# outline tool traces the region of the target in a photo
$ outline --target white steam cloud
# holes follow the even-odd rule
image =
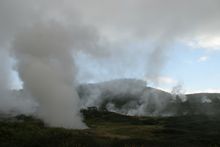
[[[71,128],[85,128],[86,126],[82,123],[82,119],[79,112],[80,109],[79,104],[79,98],[77,93],[75,90],[75,81],[76,69],[74,63],[73,55],[82,50],[91,53],[95,55],[97,53],[94,49],[98,50],[98,44],[97,46],[98,36],[93,27],[87,26],[80,22],[75,15],[71,16],[65,15],[64,9],[62,9],[62,4],[60,9],[58,9],[55,1],[54,4],[32,1],[29,2],[23,1],[18,4],[11,2],[13,1],[3,1],[1,6],[8,6],[10,10],[5,10],[3,19],[12,25],[7,28],[7,26],[2,26],[9,30],[8,31],[7,38],[2,39],[2,44],[9,44],[10,50],[17,63],[17,68],[16,68],[23,83],[23,90],[29,98],[38,103],[37,111],[36,115],[40,118],[44,120],[44,122],[52,126]],[[1,93],[10,93],[7,84],[9,84],[8,77],[10,70],[4,68],[11,68],[7,65],[1,65],[4,77],[1,79]],[[1,104],[6,104],[5,100],[6,96],[10,104],[9,109],[14,103],[18,103],[20,102],[15,102],[17,98],[11,99],[12,95],[5,95],[1,97]],[[25,15],[25,21],[15,17],[20,17],[20,15]],[[8,63],[9,56],[6,56],[6,59],[2,59],[4,63]],[[33,16],[30,19],[25,13]],[[16,15],[16,11],[24,13]],[[7,15],[12,15],[13,18],[9,18]],[[11,28],[16,30],[9,32]],[[3,90],[8,90],[8,92],[2,92]],[[33,9],[29,13],[28,9]],[[9,51],[5,47],[4,51]],[[13,9],[15,4],[15,11]],[[72,19],[69,22],[68,19]]]
[[[135,67],[136,60],[143,58],[146,62],[142,63],[145,70],[144,76],[155,83],[157,83],[158,78],[169,57],[169,53],[173,45],[178,41],[189,41],[197,39],[201,36],[220,36],[219,28],[220,24],[220,0],[188,0],[184,1],[178,0],[115,0],[108,1],[98,0],[65,0],[61,1],[57,0],[0,0],[0,55],[0,110],[4,112],[7,111],[16,111],[22,113],[31,113],[36,107],[37,111],[37,115],[50,125],[71,128],[86,128],[79,113],[79,97],[75,89],[77,77],[81,71],[88,72],[84,75],[89,76],[91,70],[81,70],[83,62],[74,62],[78,52],[82,52],[98,62],[106,70],[105,72],[110,78],[112,75],[112,66],[114,69],[114,74],[123,75],[123,71],[131,66]],[[10,85],[12,78],[10,75],[12,68],[10,62],[10,58],[16,60],[16,69],[23,83],[25,95],[20,97],[10,93]],[[132,42],[147,42],[148,45],[144,46],[140,52],[134,51],[136,48],[127,45]],[[104,53],[110,50],[112,58],[110,66],[106,66],[110,61]],[[94,78],[100,78],[95,76],[90,76]],[[90,67],[90,69],[95,69],[95,67]],[[98,57],[106,57],[101,59]]]
[[[18,71],[21,78],[24,83],[24,89],[30,92],[33,97],[36,98],[39,103],[39,117],[43,119],[47,123],[53,126],[60,126],[70,128],[84,128],[84,126],[81,122],[81,118],[78,113],[80,108],[78,107],[79,99],[76,91],[74,91],[74,79],[75,71],[73,62],[71,49],[75,47],[80,47],[79,44],[84,42],[77,41],[79,36],[75,34],[87,35],[82,33],[79,27],[75,27],[70,29],[55,22],[49,22],[45,24],[38,24],[32,27],[28,30],[18,34],[16,37],[12,47],[14,51],[16,58],[18,61]],[[88,37],[84,36],[82,37],[85,39]]]

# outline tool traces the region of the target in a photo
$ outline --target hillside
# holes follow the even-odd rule
[[[78,87],[78,92],[81,99],[82,107],[85,108],[89,107],[94,106],[100,109],[100,110],[105,109],[122,114],[136,116],[167,116],[192,115],[196,115],[200,114],[205,115],[211,115],[220,114],[220,94],[214,94],[206,93],[183,95],[184,94],[177,95],[173,95],[167,92],[151,87],[147,87],[145,82],[140,80],[132,79],[119,79],[117,80],[109,81],[100,83],[90,84],[83,84]]]
[[[182,94],[178,95],[174,95],[170,93],[151,87],[146,86],[146,82],[141,80],[131,79],[119,79],[100,83],[88,84],[82,84],[78,86],[77,90],[80,97],[80,107],[84,109],[88,107],[96,107],[100,110],[106,110],[126,115],[135,116],[171,116],[194,115],[216,115],[220,114],[220,94],[216,93],[200,93],[184,95]],[[21,89],[20,91],[13,91],[14,95],[18,96],[19,100],[26,101],[28,100],[28,95],[24,93]],[[19,111],[15,107],[8,113],[20,114],[24,114],[21,112],[26,112],[25,106],[22,110],[20,106],[19,108],[23,111]],[[32,114],[34,109],[29,112],[27,114]],[[26,107],[28,107],[31,103],[27,103]],[[22,97],[27,97],[26,99],[22,99]],[[37,106],[37,104],[35,103],[32,105]]]

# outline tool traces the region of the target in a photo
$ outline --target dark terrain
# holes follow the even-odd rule
[[[220,146],[220,117],[216,115],[209,116],[205,115],[193,115],[166,117],[142,117],[128,116],[106,111],[100,111],[95,108],[91,108],[88,110],[83,110],[81,111],[89,128],[84,130],[71,130],[60,128],[51,128],[44,124],[39,120],[30,116],[25,116],[23,115],[12,117],[1,115],[0,122],[0,147],[36,147],[49,146],[53,147],[57,146],[66,147],[70,146],[73,147],[111,147],[109,146],[118,147],[146,147],[144,146],[155,147],[159,146],[166,147],[215,147]]]
[[[79,130],[49,127],[40,120],[32,116],[18,115],[10,115],[0,114],[0,147],[75,147],[158,147],[220,147],[220,94],[213,94],[205,93],[185,95],[183,99],[181,95],[173,95],[164,91],[149,87],[143,81],[137,80],[124,80],[118,80],[96,84],[86,84],[78,87],[78,93],[86,109],[82,109],[81,113],[89,129]],[[143,107],[141,115],[127,115],[130,110],[138,110]],[[22,94],[22,91],[16,91],[17,94]],[[110,104],[114,105],[114,109],[109,107]]]

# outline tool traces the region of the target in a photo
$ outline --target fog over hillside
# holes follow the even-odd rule
[[[220,94],[216,93],[204,93],[188,94],[186,95],[177,91],[174,93],[169,93],[146,85],[148,84],[144,81],[136,79],[116,79],[114,80],[99,83],[87,84],[81,84],[76,88],[79,96],[79,109],[85,109],[96,108],[101,111],[109,111],[132,116],[173,116],[196,115],[220,115]],[[0,114],[15,115],[23,114],[30,115],[38,116],[36,112],[39,106],[39,103],[32,101],[28,100],[27,97],[31,97],[23,90],[15,90],[10,92],[10,95],[15,97],[20,100],[16,101],[11,109],[5,109],[9,106],[6,105],[4,111],[0,110]],[[26,105],[24,105],[19,101],[24,101]]]
[[[209,115],[214,114],[220,113],[220,108],[217,106],[220,106],[220,94],[207,94],[209,93],[192,94],[186,95],[182,93],[170,93],[153,88],[147,86],[146,82],[141,80],[131,79],[120,79],[100,83],[92,84],[83,84],[78,87],[78,90],[81,101],[82,108],[85,108],[94,106],[101,110],[106,110],[124,114],[129,115],[152,116],[165,116],[182,115],[205,114]]]

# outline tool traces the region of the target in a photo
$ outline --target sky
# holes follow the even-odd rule
[[[172,88],[177,85],[182,85],[184,93],[207,92],[220,92],[220,70],[219,66],[220,62],[220,47],[212,50],[206,48],[200,47],[196,47],[180,42],[171,47],[175,50],[168,55],[169,60],[161,72],[159,76],[159,83],[155,84],[149,81],[149,86],[157,87],[166,91],[172,91]],[[141,58],[139,54],[133,59],[128,57],[127,59],[121,60],[115,57],[105,57],[101,63],[83,54],[78,54],[76,62],[80,65],[78,79],[80,83],[93,83],[106,81],[114,79],[127,78],[133,78],[140,79],[148,81],[145,76],[145,60],[144,53]],[[16,71],[12,71],[12,88],[18,89],[22,87],[22,83],[20,80]],[[131,49],[136,48],[136,50],[143,48],[148,45],[142,45],[134,43],[125,47]],[[132,50],[129,56],[133,56],[135,54]],[[116,63],[115,60],[119,60]]]
[[[173,52],[167,55],[168,60],[167,63],[162,70],[159,76],[159,82],[156,84],[149,82],[149,86],[156,87],[168,91],[172,91],[172,88],[177,85],[182,85],[184,93],[205,92],[220,92],[220,70],[219,66],[220,60],[220,48],[218,48],[211,50],[201,47],[196,47],[180,42],[172,46]],[[108,62],[97,63],[97,62],[91,59],[87,61],[84,56],[79,57],[78,62],[85,62],[84,66],[81,67],[82,73],[79,77],[84,82],[92,82],[90,83],[100,82],[113,79],[124,78],[135,78],[144,80],[148,81],[145,76],[145,64],[146,60],[143,53],[143,57],[137,56],[135,59],[129,58],[123,61],[119,60],[116,64],[120,64],[115,67],[115,58],[110,58]],[[140,48],[140,45],[138,43],[133,45],[130,45],[126,48]],[[88,75],[83,75],[83,73],[90,73],[91,75],[86,78],[84,78]],[[134,57],[134,52],[130,55]],[[108,75],[111,74],[111,76]]]
[[[45,14],[51,19],[57,21],[62,21],[66,23],[78,21],[93,29],[96,35],[94,41],[95,47],[91,47],[86,51],[79,51],[72,53],[77,69],[76,79],[78,83],[90,82],[91,83],[106,81],[113,79],[124,78],[135,78],[145,80],[151,86],[163,89],[167,91],[172,91],[172,87],[181,84],[185,93],[200,92],[220,92],[220,71],[219,67],[220,59],[220,4],[219,0],[185,0],[187,1],[175,0],[108,0],[104,1],[100,0],[89,1],[89,0],[76,1],[65,0],[61,2],[57,0],[53,1],[48,0],[44,1],[38,1],[32,0],[29,2],[23,0],[19,3],[7,2],[4,4],[15,9],[7,13],[8,15],[1,17],[4,21],[0,30],[4,35],[1,36],[1,42],[10,42],[16,31],[25,26],[24,24],[34,24],[39,17]],[[16,59],[11,58],[10,69],[11,83],[11,87],[17,89],[21,88],[22,83],[16,70],[13,66],[16,66]],[[17,18],[11,20],[7,18]],[[5,45],[1,45],[3,49]]]

